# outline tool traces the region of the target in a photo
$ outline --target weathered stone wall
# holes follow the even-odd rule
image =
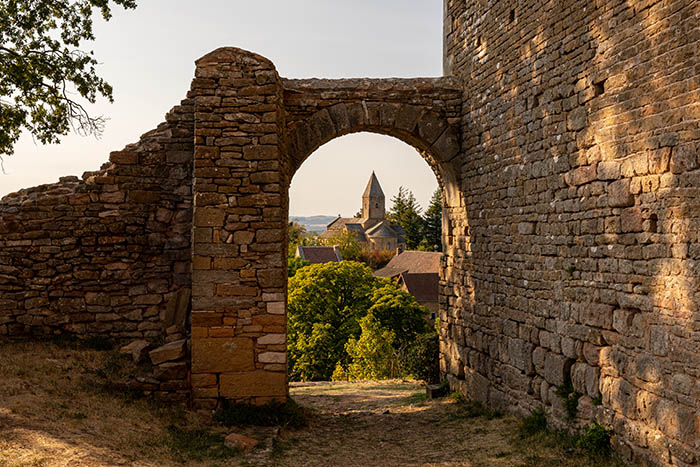
[[[580,394],[577,424],[598,420],[616,429],[615,445],[630,459],[690,466],[700,462],[700,322],[698,276],[700,269],[700,69],[700,2],[688,0],[654,1],[479,1],[445,0],[445,71],[465,83],[462,147],[459,174],[466,210],[450,212],[449,229],[457,241],[448,247],[442,312],[443,366],[452,385],[473,398],[526,412],[542,406],[556,424],[568,424],[561,400],[554,390],[569,381]]]
[[[186,100],[166,115],[166,122],[143,136],[139,142],[111,154],[110,161],[99,171],[85,173],[82,178],[65,176],[58,183],[18,191],[0,199],[0,335],[43,335],[66,332],[84,336],[100,336],[124,340],[142,338],[155,343],[165,336],[166,327],[173,324],[176,290],[190,288],[192,194],[191,189],[194,109],[192,101]],[[180,329],[170,335],[182,334],[185,329]]]

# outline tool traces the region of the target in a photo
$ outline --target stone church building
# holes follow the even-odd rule
[[[391,223],[385,216],[385,195],[374,172],[373,171],[362,197],[362,209],[360,218],[345,218],[339,217],[329,224],[324,232],[319,237],[325,240],[330,239],[346,232],[355,234],[361,246],[365,247],[371,250],[405,250],[405,233],[402,227]]]

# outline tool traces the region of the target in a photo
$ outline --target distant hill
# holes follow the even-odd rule
[[[298,223],[306,227],[307,230],[318,233],[325,231],[327,225],[331,222],[337,218],[337,216],[331,216],[317,215],[315,216],[290,216],[288,221],[292,222],[296,221]]]

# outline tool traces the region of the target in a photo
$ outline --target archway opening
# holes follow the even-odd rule
[[[442,253],[442,205],[444,194],[434,170],[417,150],[403,141],[384,135],[363,132],[339,137],[319,146],[294,175],[289,192],[288,260],[287,341],[288,373],[290,381],[405,378],[409,377],[434,382],[439,378],[438,339],[435,322],[438,316],[440,265]]]

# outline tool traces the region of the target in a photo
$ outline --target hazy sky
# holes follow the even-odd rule
[[[263,1],[225,0],[140,0],[137,10],[124,11],[118,6],[110,22],[96,21],[97,40],[88,46],[102,63],[98,72],[114,86],[114,105],[102,101],[89,108],[93,114],[106,116],[110,119],[102,139],[67,135],[60,145],[44,146],[34,143],[30,135],[24,135],[16,146],[14,155],[4,159],[5,174],[0,174],[0,196],[24,187],[53,182],[63,175],[80,175],[85,171],[98,169],[107,159],[110,151],[120,149],[160,123],[165,113],[185,96],[192,78],[196,59],[220,46],[235,46],[256,52],[272,60],[281,76],[290,78],[397,77],[441,76],[442,0],[269,0]],[[320,148],[303,165],[291,183],[290,215],[339,214],[351,217],[360,207],[360,198],[372,170],[376,171],[388,201],[402,185],[412,190],[424,208],[437,185],[434,174],[413,148],[390,137],[361,133],[336,139]]]

